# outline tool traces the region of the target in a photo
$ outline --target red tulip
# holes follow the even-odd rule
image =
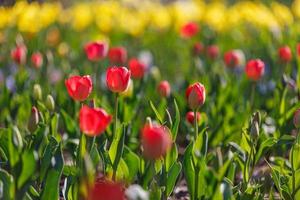
[[[242,51],[238,49],[234,50],[227,51],[224,55],[224,61],[226,65],[226,66],[231,67],[235,67],[243,65],[245,60],[245,57]]]
[[[127,58],[127,52],[125,48],[123,47],[114,47],[109,50],[108,55],[110,62],[116,64],[124,64],[126,62]]]
[[[203,44],[199,42],[196,42],[193,47],[193,54],[195,55],[199,55],[203,52],[204,48]]]
[[[280,47],[278,50],[278,54],[281,61],[286,63],[291,61],[292,57],[292,53],[290,48],[287,46],[282,46],[284,47]]]
[[[79,117],[79,122],[80,128],[82,132],[89,136],[96,136],[102,133],[103,133],[110,123],[112,119],[112,115],[107,114],[105,110],[101,108],[91,108],[87,106],[83,106],[80,110]]]
[[[296,128],[300,128],[300,109],[297,109],[294,114],[293,121],[294,125]]]
[[[169,129],[167,127],[154,124],[152,125],[146,124],[142,130],[142,144],[144,152],[145,157],[149,159],[158,159],[165,155],[167,152],[171,147],[172,142]]]
[[[197,24],[193,22],[189,22],[185,24],[181,27],[180,33],[181,37],[186,38],[190,38],[197,34],[199,30],[199,28]]]
[[[11,51],[11,58],[18,64],[24,64],[26,61],[27,49],[25,45],[20,45],[18,46],[14,49]]]
[[[83,101],[89,96],[92,90],[92,81],[89,75],[87,75],[82,77],[80,76],[72,76],[64,81],[67,88],[69,94],[74,100]]]
[[[259,59],[249,60],[248,62],[245,69],[246,74],[249,79],[256,81],[260,79],[264,74],[264,70],[265,66],[263,62]]]
[[[195,109],[204,104],[206,96],[205,92],[205,88],[201,83],[197,82],[189,86],[186,91],[186,96],[189,106],[191,109]]]
[[[110,67],[107,69],[106,78],[106,83],[108,88],[113,92],[124,92],[127,88],[129,85],[130,76],[131,76],[130,72],[127,68],[123,67],[119,67],[113,66],[114,67]]]
[[[219,54],[219,47],[216,45],[211,45],[207,47],[206,52],[208,57],[213,60],[217,58]]]
[[[105,42],[91,42],[87,44],[86,44],[84,48],[85,52],[87,56],[90,61],[98,61],[106,57],[108,50],[108,44]]]
[[[158,92],[161,97],[169,97],[171,92],[171,88],[169,82],[165,80],[163,81],[161,81],[157,88]]]
[[[296,49],[297,47],[297,56],[300,57],[300,43],[298,43]]]
[[[117,183],[107,180],[99,180],[95,182],[93,186],[89,189],[88,194],[87,200],[125,200],[125,195],[124,191],[123,186],[121,183]]]
[[[133,58],[131,59],[130,59],[128,64],[129,66],[129,68],[131,72],[132,77],[136,79],[141,79],[144,75],[147,69],[147,66],[143,63],[138,60],[139,59]]]
[[[32,53],[31,60],[31,61],[34,67],[36,68],[40,68],[42,66],[43,62],[43,57],[41,53],[37,52],[33,54]]]
[[[194,116],[194,112],[193,111],[189,111],[188,113],[187,111],[186,118],[186,119],[189,123],[193,125],[194,123],[195,117]],[[200,119],[200,114],[198,111],[196,114],[197,118],[197,122],[199,123]]]

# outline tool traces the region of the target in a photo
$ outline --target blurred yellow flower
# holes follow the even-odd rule
[[[80,31],[81,31],[88,27],[92,22],[93,18],[92,19],[92,14],[90,4],[86,3],[78,3],[80,4],[76,4],[71,10],[71,15],[72,25],[75,30]]]

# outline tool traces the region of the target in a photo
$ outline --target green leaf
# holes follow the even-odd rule
[[[11,167],[13,167],[16,165],[20,158],[19,159],[19,155],[18,148],[14,145],[13,138],[13,130],[10,128],[5,128],[7,129],[1,128],[0,129],[0,134],[1,136],[0,141],[0,145],[3,150],[8,157],[8,161],[9,161]]]
[[[119,135],[113,139],[111,146],[109,150],[109,154],[110,158],[111,161],[113,166],[112,166],[114,170],[116,170],[118,166],[120,160],[121,160],[123,152],[124,147],[125,133],[125,124],[124,126],[123,124],[122,129],[118,130],[122,133],[121,134],[117,134]]]
[[[18,178],[18,183],[17,181],[18,188],[21,188],[27,181],[31,179],[33,174],[34,174],[36,166],[36,161],[34,157],[34,152],[31,150],[26,150],[22,155],[21,157],[22,161],[22,168],[20,176]]]
[[[76,135],[77,131],[77,125],[73,119],[74,118],[71,118],[62,108],[61,111],[62,117],[67,133],[68,131],[68,134],[72,135]]]
[[[187,147],[184,154],[183,163],[183,172],[184,172],[187,183],[187,184],[191,199],[193,199],[195,198],[194,193],[195,195],[195,184],[194,186],[195,178],[195,172],[194,167],[192,161],[192,157],[193,143],[190,143]]]
[[[180,122],[180,112],[176,101],[174,98],[175,114],[175,120],[171,129],[171,130],[173,141],[177,141],[176,140],[177,135]]]
[[[58,124],[59,119],[59,115],[58,113],[54,113],[54,114],[51,119],[51,123],[50,130],[51,130],[50,132],[52,136],[55,136],[57,134]]]
[[[172,192],[176,183],[176,181],[180,173],[181,169],[182,168],[181,163],[177,162],[175,163],[174,163],[168,172],[167,183],[166,188],[167,196],[171,196],[170,195]]]
[[[163,124],[163,120],[161,116],[158,111],[153,104],[151,100],[150,102],[150,105],[156,116],[156,117],[160,123],[161,124]]]
[[[14,180],[12,175],[11,175],[6,171],[2,169],[0,169],[0,197],[1,197],[6,200],[13,200],[15,199],[15,195]]]
[[[169,171],[170,167],[176,162],[178,155],[177,145],[175,144],[174,144],[171,149],[166,155],[165,158],[166,171]]]
[[[63,169],[64,163],[61,148],[61,146],[58,147],[56,151],[54,157],[52,157],[51,162],[52,166],[49,171],[48,170],[47,177],[45,182],[45,186],[42,192],[41,196],[41,200],[49,200],[58,199],[59,197],[59,185],[61,176]]]
[[[277,140],[274,138],[268,138],[267,140],[263,141],[261,145],[260,145],[258,150],[256,154],[255,155],[255,165],[258,162],[264,152],[268,149],[272,147],[276,144]]]
[[[125,146],[123,155],[125,163],[127,164],[129,171],[128,181],[131,182],[133,181],[139,170],[139,168],[140,158],[133,152],[127,147]]]
[[[162,193],[161,188],[159,188],[159,187],[155,180],[153,180],[150,187],[151,188],[150,191],[150,200],[157,200],[161,199]]]
[[[51,162],[51,159],[54,154],[55,153],[58,146],[58,142],[56,141],[54,137],[51,137],[47,146],[45,150],[41,160],[40,175],[40,181],[42,181],[45,177]]]

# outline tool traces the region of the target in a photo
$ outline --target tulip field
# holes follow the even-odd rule
[[[32,1],[0,1],[0,200],[206,200],[300,200],[300,1],[204,1],[198,0],[176,1],[124,0],[118,1],[109,0],[105,1]]]

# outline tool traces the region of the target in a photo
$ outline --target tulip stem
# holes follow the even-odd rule
[[[254,108],[255,93],[256,85],[256,84],[254,81],[251,85],[251,91],[250,104],[250,108],[252,112]]]
[[[195,135],[194,136],[195,138],[194,139],[196,140],[198,133],[198,129],[197,114],[197,109],[194,109],[194,128],[195,134],[194,132]]]
[[[113,134],[113,139],[116,139],[117,135],[117,124],[118,116],[117,118],[118,112],[118,100],[119,96],[117,92],[116,94],[115,97],[115,102],[114,115],[114,119]],[[113,172],[112,179],[115,180],[116,176],[117,167],[113,167]]]
[[[118,112],[118,101],[119,97],[118,93],[116,93],[115,98],[114,113],[114,120],[113,135],[114,133],[113,137],[114,139],[117,135],[117,128]]]

